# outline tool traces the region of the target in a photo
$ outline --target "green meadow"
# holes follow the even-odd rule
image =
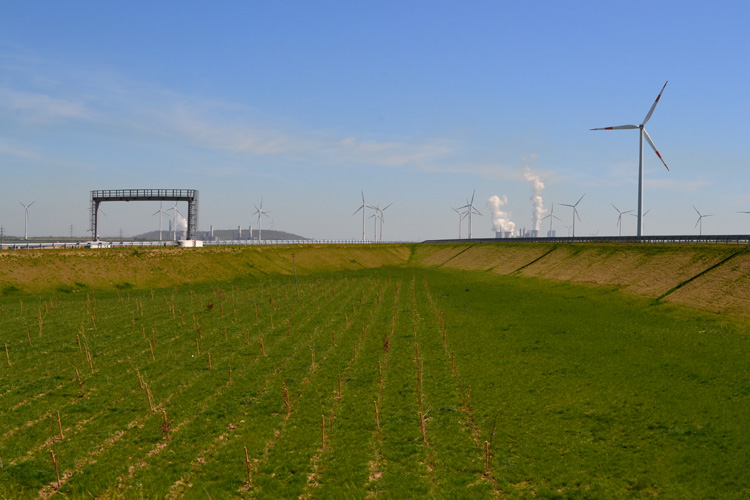
[[[742,299],[745,261],[738,249],[616,249],[525,246],[384,245],[364,247],[93,251],[20,253],[0,258],[0,434],[0,497],[142,498],[738,498],[750,497],[750,339]],[[641,279],[631,261],[662,271],[651,279]]]

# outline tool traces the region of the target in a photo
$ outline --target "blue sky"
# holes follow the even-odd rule
[[[503,210],[518,228],[532,228],[532,183],[524,178],[525,167],[543,181],[543,209],[555,204],[557,234],[566,234],[572,211],[558,204],[575,202],[584,192],[576,234],[618,234],[616,207],[632,211],[637,205],[638,131],[591,132],[590,128],[641,122],[665,81],[670,80],[647,128],[671,170],[667,172],[650,149],[645,149],[645,234],[691,234],[697,232],[694,205],[704,214],[703,233],[750,233],[750,201],[750,120],[750,36],[750,5],[745,2],[229,2],[36,2],[0,3],[0,223],[7,234],[24,234],[24,213],[18,202],[31,203],[29,235],[84,233],[88,226],[88,202],[91,189],[187,188],[200,190],[200,229],[248,227],[261,200],[273,219],[263,225],[319,239],[361,239],[360,189],[369,205],[394,203],[385,213],[384,239],[407,240],[457,237],[459,220],[451,208],[464,204],[476,188],[475,205],[483,215],[472,218],[473,237],[493,237],[488,198],[507,197]],[[102,235],[133,234],[158,229],[158,203],[104,204]],[[623,234],[635,234],[635,217],[623,218]]]

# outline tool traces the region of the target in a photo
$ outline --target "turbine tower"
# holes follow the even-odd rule
[[[695,226],[693,227],[699,227],[699,235],[702,235],[702,219],[705,217],[710,217],[714,215],[712,214],[701,214],[695,206],[693,205],[694,210],[695,210],[698,215],[699,216]]]
[[[25,210],[25,234],[24,239],[28,241],[28,208],[33,205],[35,202],[34,200],[33,202],[27,205],[24,204],[20,202],[18,203],[23,206]]]
[[[549,218],[550,218],[550,224],[549,237],[553,236],[552,235],[552,227],[553,219],[557,219],[557,220],[562,222],[560,218],[554,215],[554,203],[552,203],[550,213],[546,216],[541,219],[543,220]]]
[[[637,207],[638,221],[637,236],[642,237],[643,217],[643,141],[644,137],[667,169],[669,169],[644,127],[651,117],[654,110],[659,101],[662,94],[668,82],[667,80],[649,111],[643,121],[640,125],[623,125],[619,126],[589,129],[592,130],[609,130],[632,129],[639,129],[640,144],[639,149],[639,170],[638,193],[638,209]]]
[[[162,241],[162,221],[163,217],[161,217],[167,213],[162,209],[162,202],[160,202],[160,207],[158,211],[151,215],[153,216],[159,214],[159,223],[160,221],[159,230],[159,241]]]
[[[177,241],[176,234],[176,215],[180,213],[180,216],[184,218],[184,217],[181,213],[177,208],[177,203],[176,201],[174,207],[167,209],[167,211],[173,211],[172,232],[173,230],[173,241]]]
[[[461,231],[462,221],[468,214],[468,212],[463,212],[463,213],[459,210],[455,208],[451,207],[451,209],[457,213],[459,217],[459,222],[458,229],[459,227],[458,235],[458,239],[461,239]]]
[[[572,236],[575,237],[575,222],[576,216],[580,222],[581,219],[577,211],[577,206],[583,198],[585,195],[584,193],[575,204],[562,204],[560,205],[571,207],[573,210]]]
[[[362,241],[364,244],[365,240],[365,208],[367,207],[364,196],[363,191],[361,191],[362,199],[362,205],[352,214],[354,215],[361,210],[362,210]]]
[[[475,194],[475,189],[472,194],[471,201],[467,200],[467,205],[458,208],[467,209],[468,221],[468,239],[471,239],[472,235],[471,228],[471,219],[472,214],[482,215],[473,205]]]
[[[619,215],[618,217],[617,224],[619,228],[619,236],[622,236],[622,229],[621,225],[622,221],[622,215],[631,213],[634,210],[629,210],[624,212],[620,211],[617,207],[612,204],[613,208],[617,211]]]
[[[270,219],[269,215],[270,211],[263,210],[262,203],[262,199],[259,207],[256,205],[254,205],[257,211],[252,214],[258,216],[258,231],[259,235],[258,239],[259,243],[262,239],[262,216],[265,216]]]

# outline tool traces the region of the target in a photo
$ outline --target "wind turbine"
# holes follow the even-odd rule
[[[172,224],[173,236],[173,241],[177,241],[176,234],[176,215],[179,214],[183,217],[184,217],[181,213],[177,208],[177,203],[176,201],[174,207],[167,209],[167,211],[173,211],[173,220]]]
[[[573,217],[572,232],[572,236],[575,237],[575,222],[576,216],[580,222],[581,219],[577,211],[577,206],[583,198],[585,195],[584,193],[575,204],[562,204],[560,205],[567,206],[573,208]]]
[[[466,208],[468,217],[468,239],[471,239],[472,235],[471,228],[471,218],[472,214],[482,215],[473,205],[475,194],[475,189],[472,194],[471,201],[467,200],[467,204],[464,206],[458,208],[462,208],[460,209]]]
[[[645,231],[645,218],[647,215],[651,210],[651,209],[647,210],[643,213],[643,223],[644,233]],[[637,217],[637,214],[630,213],[631,216]]]
[[[589,129],[592,130],[609,130],[632,129],[639,129],[640,144],[639,149],[639,171],[638,194],[638,206],[637,210],[638,216],[638,221],[637,236],[641,238],[643,223],[643,138],[645,137],[647,141],[666,168],[669,169],[644,127],[651,117],[654,110],[668,82],[667,80],[643,121],[640,125],[623,125],[619,126]]]
[[[262,239],[262,216],[266,216],[270,219],[269,215],[270,211],[263,210],[262,203],[262,198],[261,200],[260,207],[254,205],[257,211],[252,214],[258,216],[258,230],[259,234],[258,241],[260,242]]]
[[[363,191],[361,191],[362,199],[362,205],[352,214],[354,215],[361,210],[362,210],[362,241],[364,244],[365,240],[365,208],[367,207],[364,196]]]
[[[162,215],[167,213],[166,212],[162,210],[162,202],[160,202],[160,207],[158,211],[151,215],[153,216],[159,214],[159,220],[160,224],[159,233],[159,241],[162,241]]]
[[[631,213],[634,210],[629,210],[624,212],[620,211],[617,207],[612,204],[613,208],[619,213],[617,224],[619,228],[619,236],[622,236],[622,230],[621,225],[622,219],[622,215]]]
[[[707,214],[705,215],[700,213],[697,208],[693,205],[694,210],[695,210],[698,215],[699,216],[695,226],[696,227],[700,226],[699,229],[699,235],[702,235],[702,219],[705,217],[709,217],[714,215],[712,214]]]
[[[549,218],[550,218],[550,224],[549,237],[553,236],[552,235],[552,227],[553,219],[557,219],[557,220],[562,222],[560,218],[554,215],[554,203],[552,203],[550,213],[546,216],[541,219],[543,220]]]
[[[385,208],[379,208],[377,209],[380,214],[380,241],[383,241],[383,224],[385,221],[385,216],[384,212],[394,203],[390,203],[385,206]]]
[[[23,206],[25,210],[25,235],[24,239],[28,241],[28,208],[33,205],[35,202],[34,200],[33,202],[27,205],[24,204],[20,202],[18,203]]]
[[[459,226],[458,239],[461,239],[461,232],[462,220],[468,215],[468,211],[463,213],[459,210],[455,208],[451,207],[452,210],[456,212],[459,216]]]

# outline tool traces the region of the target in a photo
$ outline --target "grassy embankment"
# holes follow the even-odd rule
[[[23,497],[56,492],[57,484],[50,450],[55,451],[63,492],[71,496],[226,497],[488,497],[602,498],[658,495],[670,498],[744,497],[750,492],[748,465],[750,386],[746,365],[748,342],[745,319],[727,319],[674,305],[696,296],[693,286],[714,281],[712,300],[689,305],[724,310],[743,302],[719,276],[734,276],[741,289],[744,253],[701,275],[738,249],[710,248],[620,250],[592,247],[434,245],[430,246],[235,249],[171,251],[94,251],[64,255],[41,252],[1,257],[0,330],[11,360],[0,368],[0,495]],[[299,299],[292,274],[292,251],[301,277]],[[489,446],[489,474],[485,474],[485,446]],[[639,277],[638,265],[655,270]]]

